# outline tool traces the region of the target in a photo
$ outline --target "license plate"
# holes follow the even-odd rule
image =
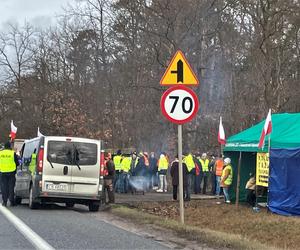
[[[60,184],[46,183],[46,189],[50,191],[67,191],[67,184]]]

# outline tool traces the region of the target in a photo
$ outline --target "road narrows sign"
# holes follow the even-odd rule
[[[161,85],[177,85],[181,84],[186,85],[197,85],[200,83],[199,82],[191,67],[188,62],[183,53],[179,50],[178,50],[174,56],[171,61],[160,82]]]
[[[171,88],[164,92],[161,101],[161,106],[162,114],[169,120],[174,123],[178,124],[182,124],[187,122],[191,120],[197,113],[199,108],[199,104],[197,96],[193,90],[182,85],[178,85],[180,86],[175,86]]]

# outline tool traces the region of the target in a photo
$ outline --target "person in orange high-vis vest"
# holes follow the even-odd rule
[[[220,186],[220,182],[221,178],[224,165],[223,159],[221,154],[217,160],[216,160],[215,164],[215,168],[216,184],[216,196],[219,197],[221,189]]]

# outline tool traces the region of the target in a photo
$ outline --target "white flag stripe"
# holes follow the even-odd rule
[[[265,135],[267,135],[269,124],[271,121],[271,110],[270,108],[265,122],[264,127]]]
[[[222,117],[220,117],[219,131],[220,137],[221,140],[225,140],[225,134],[224,129],[222,123]]]
[[[11,122],[11,132],[16,133],[17,132],[17,128],[13,123],[13,119]]]

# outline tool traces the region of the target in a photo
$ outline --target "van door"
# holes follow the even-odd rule
[[[94,141],[88,142],[88,140],[82,141],[79,139],[73,139],[74,155],[74,164],[72,168],[72,173],[73,193],[85,195],[98,195],[99,180],[100,160],[100,141]]]
[[[33,139],[35,140],[30,140],[23,144],[23,146],[21,150],[22,162],[17,168],[16,175],[15,193],[16,197],[18,197],[25,198],[29,196],[29,189],[32,178],[36,165],[36,157],[32,157],[37,153],[40,141],[40,139]],[[29,168],[33,166],[33,170]]]
[[[58,138],[48,138],[45,140],[43,173],[42,182],[42,191],[50,193],[71,193],[72,184],[72,179],[73,147],[72,142],[61,140]]]

